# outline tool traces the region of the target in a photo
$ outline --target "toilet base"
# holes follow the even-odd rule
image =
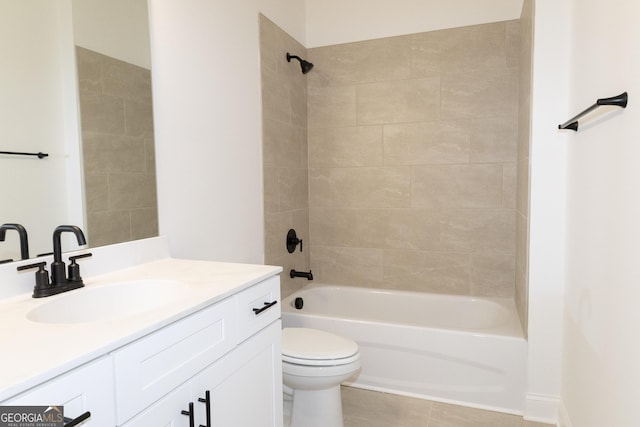
[[[344,427],[343,423],[340,385],[329,388],[320,390],[294,390],[291,414],[291,420],[290,427]]]

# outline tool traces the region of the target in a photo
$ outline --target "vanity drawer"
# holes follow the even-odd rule
[[[237,314],[238,318],[239,342],[243,341],[281,317],[280,280],[279,276],[274,276],[243,291],[236,296],[238,305]]]
[[[115,416],[113,394],[113,368],[111,358],[106,356],[74,369],[15,397],[0,403],[3,406],[41,406],[60,405],[64,406],[64,417],[75,418],[87,412],[91,413],[90,418],[81,425],[88,427],[111,426],[115,425]],[[18,423],[8,425],[24,425]]]
[[[236,346],[238,333],[236,314],[236,299],[231,297],[147,336],[114,353],[117,413],[118,426],[187,380]]]

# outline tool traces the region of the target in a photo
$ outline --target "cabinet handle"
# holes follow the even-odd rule
[[[260,308],[253,308],[255,315],[259,315],[259,314],[277,304],[277,302],[279,301],[275,300],[271,302],[266,302],[264,303],[264,307]]]
[[[211,418],[210,391],[206,390],[205,394],[205,398],[198,398],[199,403],[200,402],[205,403],[206,407],[206,426],[201,425],[198,427],[211,427]]]
[[[189,402],[189,409],[188,411],[184,410],[181,411],[181,414],[188,416],[189,416],[189,427],[195,427],[194,413],[193,402]]]
[[[64,417],[63,421],[65,422],[64,427],[71,427],[79,425],[79,424],[88,419],[91,415],[90,411],[88,411],[73,419],[65,417]]]

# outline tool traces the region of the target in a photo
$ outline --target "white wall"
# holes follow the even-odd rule
[[[640,240],[640,127],[640,98],[640,51],[638,47],[640,32],[637,19],[640,14],[640,2],[603,2],[596,0],[571,0],[573,18],[570,95],[569,99],[572,113],[577,113],[591,104],[598,98],[613,96],[625,91],[629,92],[629,104],[626,110],[610,108],[602,110],[581,122],[579,132],[570,134],[568,144],[567,280],[565,315],[565,330],[562,384],[565,424],[580,427],[614,426],[619,427],[637,426],[640,376],[640,311],[638,307],[640,296],[639,244]]]
[[[566,133],[557,131],[557,125],[568,118],[568,94],[569,78],[568,63],[570,31],[569,24],[569,0],[535,0],[532,94],[530,196],[529,299],[529,379],[525,404],[525,418],[550,422],[556,420],[560,393],[560,377],[562,342],[562,315],[565,271],[565,229]]]
[[[299,0],[257,0],[259,11],[300,43],[306,46],[306,24],[305,13],[307,1]]]
[[[523,0],[399,0],[306,0],[306,44],[307,48],[345,43],[456,27],[516,19],[520,17]]]
[[[172,1],[150,0],[154,114],[158,176],[159,221],[160,233],[168,236],[172,253],[176,257],[260,263],[264,260],[264,243],[259,39],[258,16],[261,4],[258,0],[224,1],[190,0]],[[299,32],[304,25],[303,7],[298,9],[300,15],[297,21],[283,0],[277,3],[270,2],[269,17],[280,23],[292,25],[292,32]]]
[[[151,64],[149,45],[149,32],[147,0],[72,0],[73,12],[74,40],[77,45],[144,68],[149,69]]]
[[[0,180],[3,184],[2,199],[0,203],[0,223],[17,222],[26,226],[32,255],[52,251],[52,233],[55,226],[67,223],[83,226],[82,191],[78,145],[78,116],[76,98],[77,94],[72,40],[70,0],[47,1],[0,0],[0,94],[0,151],[45,152],[50,156],[41,160],[33,157],[11,157],[0,155]],[[7,232],[7,242],[0,243],[0,259],[16,258],[18,244],[17,233]],[[65,250],[77,247],[64,245]]]

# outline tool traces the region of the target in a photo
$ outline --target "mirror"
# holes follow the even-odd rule
[[[151,91],[148,12],[146,0],[0,0],[0,50],[3,65],[0,70],[0,151],[48,153],[46,158],[0,154],[0,178],[5,185],[0,208],[0,223],[15,222],[23,224],[29,233],[30,257],[51,251],[52,230],[59,224],[77,224],[83,228],[90,246],[98,246],[157,235],[157,219]],[[20,258],[18,234],[8,231],[5,242],[0,242],[0,260]],[[76,250],[77,244],[70,239],[63,243],[63,249]]]

